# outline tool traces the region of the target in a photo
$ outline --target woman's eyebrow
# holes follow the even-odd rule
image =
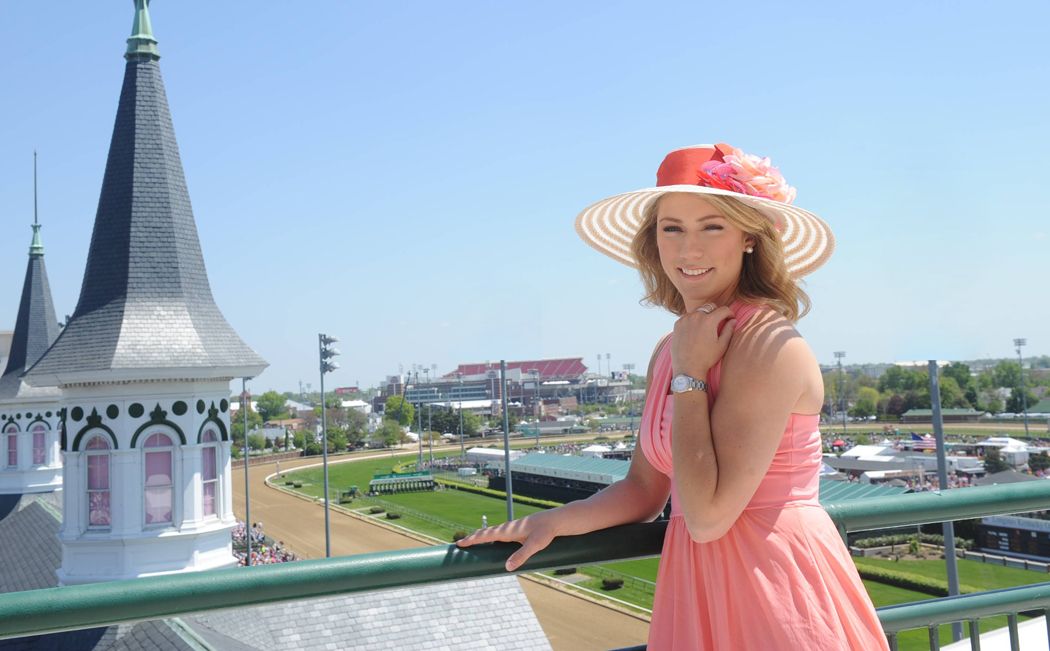
[[[702,222],[714,219],[724,219],[724,216],[717,214],[711,214],[696,219],[697,222]],[[657,218],[657,222],[669,221],[677,223],[682,223],[682,220],[676,217],[672,216],[661,216]]]

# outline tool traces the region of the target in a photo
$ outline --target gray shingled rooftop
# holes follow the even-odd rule
[[[204,613],[191,616],[0,641],[0,650],[96,651],[155,650],[162,651],[213,649],[228,651],[392,649],[407,648],[501,650],[547,650],[551,648],[516,577],[502,577],[443,583]],[[5,562],[0,565],[0,593],[56,587],[56,571],[61,561],[61,548],[58,539],[59,519],[56,496],[49,494],[22,496],[6,516],[0,511],[0,549],[4,549]]]
[[[30,252],[7,365],[0,377],[0,402],[39,398],[58,398],[59,392],[55,389],[44,387],[30,387],[23,382],[21,375],[41,357],[59,335],[59,329],[44,261],[42,248],[32,247]],[[39,225],[33,228],[38,233]],[[34,237],[34,243],[39,241]]]
[[[25,376],[30,385],[48,385],[105,379],[161,379],[167,377],[256,376],[267,363],[241,340],[215,305],[206,271],[157,57],[129,53],[79,301],[70,322],[54,344]]]

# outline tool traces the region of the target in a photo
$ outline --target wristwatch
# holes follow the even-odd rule
[[[697,379],[683,373],[675,376],[672,380],[670,385],[672,393],[677,394],[697,390],[707,392],[707,383],[703,380]]]

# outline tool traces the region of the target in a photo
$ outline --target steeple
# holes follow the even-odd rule
[[[34,150],[34,222],[32,226],[33,232],[33,237],[29,252],[30,256],[43,256],[44,251],[42,243],[39,235],[40,227],[38,219],[37,175],[37,152]]]
[[[26,381],[39,386],[86,382],[254,377],[268,365],[231,328],[215,304],[207,276],[160,69],[146,0],[136,0],[133,33],[128,42],[124,77],[79,301],[72,317],[55,344],[26,375]]]
[[[156,60],[160,58],[157,42],[153,36],[151,22],[148,8],[149,0],[134,0],[136,10],[131,35],[127,40],[128,45],[125,57],[129,61],[135,58],[142,58]]]
[[[42,394],[41,390],[31,389],[23,384],[20,376],[42,356],[59,335],[59,329],[43,257],[44,253],[39,234],[40,228],[37,211],[37,193],[36,152],[34,152],[34,210],[33,237],[29,252],[29,258],[13,335],[8,363],[0,380],[0,401],[20,398],[30,394]]]

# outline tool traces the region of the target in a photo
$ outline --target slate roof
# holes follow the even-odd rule
[[[280,605],[269,605],[183,617],[184,622],[204,639],[214,643],[222,643],[223,637],[214,637],[215,632],[247,645],[253,649],[284,649],[290,651],[400,649],[521,651],[551,648],[515,576],[499,577],[437,584],[295,602],[290,609]]]
[[[227,651],[394,649],[408,648],[531,651],[551,648],[516,577],[501,577],[452,582],[212,612],[189,616],[0,641],[0,651],[122,651],[139,650],[174,651],[212,649]],[[3,496],[7,501],[0,504],[0,547],[5,557],[0,566],[0,593],[54,587],[58,584],[55,572],[61,562],[61,547],[57,537],[60,519],[56,495]]]
[[[156,54],[129,53],[80,296],[72,318],[55,343],[30,370],[25,378],[31,385],[54,385],[78,382],[256,376],[268,364],[241,340],[215,305],[206,272],[159,65]]]
[[[0,402],[17,401],[27,398],[59,398],[58,389],[30,387],[22,381],[21,375],[41,357],[60,334],[43,256],[43,248],[39,244],[39,225],[34,225],[33,245],[30,249],[29,257],[7,365],[0,377]]]

